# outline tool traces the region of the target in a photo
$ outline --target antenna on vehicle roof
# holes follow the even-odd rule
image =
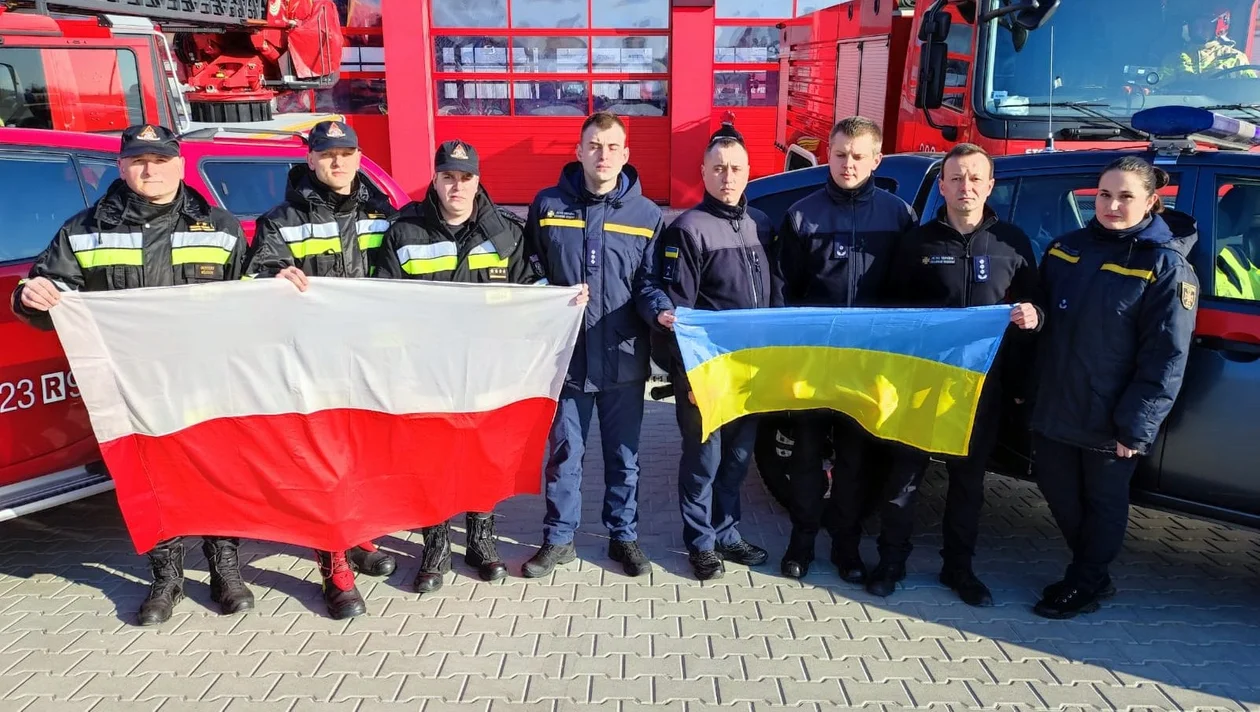
[[[1054,66],[1054,25],[1050,26],[1050,50],[1049,54],[1050,62],[1050,83],[1048,109],[1048,131],[1046,143],[1046,148],[1049,152],[1054,150],[1054,134],[1053,123],[1054,91],[1056,83],[1056,78]]]

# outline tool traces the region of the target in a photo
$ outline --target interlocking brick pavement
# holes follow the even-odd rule
[[[794,709],[803,712],[925,710],[1260,710],[1260,535],[1252,531],[1135,508],[1126,549],[1113,573],[1121,592],[1098,613],[1063,623],[1038,619],[1029,610],[1041,587],[1061,573],[1067,555],[1035,486],[1004,478],[991,478],[977,571],[994,589],[997,607],[969,609],[936,582],[944,478],[935,473],[925,483],[909,577],[893,597],[880,600],[840,581],[824,555],[804,582],[783,579],[776,570],[791,525],[752,472],[746,486],[743,534],[772,551],[770,563],[755,570],[731,565],[724,579],[701,584],[692,578],[682,545],[675,484],[679,441],[670,404],[648,403],[642,457],[641,538],[657,565],[650,578],[630,579],[606,558],[607,536],[600,523],[601,457],[590,457],[578,561],[546,579],[482,583],[459,556],[443,590],[422,598],[410,591],[422,542],[417,533],[401,532],[379,542],[399,556],[400,569],[386,580],[359,578],[371,615],[333,622],[323,612],[315,566],[307,551],[252,541],[243,546],[244,574],[258,597],[256,612],[222,618],[209,602],[208,576],[197,546],[189,557],[189,598],[160,630],[136,628],[133,617],[148,588],[144,558],[134,555],[111,493],[0,525],[0,712],[343,712],[558,711],[594,706],[619,712]],[[499,507],[499,529],[514,572],[539,544],[542,501],[524,496]]]

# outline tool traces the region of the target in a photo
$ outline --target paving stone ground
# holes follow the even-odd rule
[[[997,607],[969,609],[936,582],[943,480],[938,473],[926,480],[909,577],[893,597],[880,600],[840,581],[824,555],[806,581],[785,580],[776,570],[790,524],[752,472],[745,488],[744,536],[771,549],[771,562],[755,570],[732,565],[724,579],[701,584],[692,578],[682,546],[675,483],[679,439],[670,404],[649,402],[643,441],[642,542],[659,563],[650,578],[630,579],[606,558],[607,538],[599,519],[602,473],[598,457],[589,458],[584,521],[577,543],[581,560],[543,579],[481,583],[459,556],[443,590],[421,598],[408,589],[418,567],[420,535],[401,532],[380,542],[399,557],[400,569],[386,580],[360,579],[371,615],[334,622],[323,611],[313,560],[299,548],[255,542],[244,546],[245,575],[259,599],[256,612],[225,618],[211,608],[205,564],[197,546],[189,557],[189,596],[166,626],[148,630],[132,625],[149,580],[144,561],[131,547],[111,493],[0,525],[0,712],[332,712],[564,710],[587,706],[624,712],[650,707],[670,711],[799,709],[932,710],[1260,710],[1260,536],[1257,532],[1135,508],[1126,548],[1113,573],[1120,593],[1098,613],[1068,622],[1046,621],[1030,613],[1039,589],[1062,571],[1067,555],[1035,486],[991,477],[977,571],[995,592]],[[499,529],[514,573],[538,544],[543,504],[539,497],[521,497],[499,508]],[[874,559],[873,541],[866,541],[863,554]]]

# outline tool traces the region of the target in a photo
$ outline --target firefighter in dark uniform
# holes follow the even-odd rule
[[[627,164],[629,154],[625,124],[613,114],[599,112],[584,121],[576,151],[578,160],[563,168],[558,184],[539,193],[530,207],[525,229],[531,252],[538,256],[544,277],[552,284],[563,286],[584,285],[590,297],[549,438],[545,478],[544,545],[521,569],[528,578],[544,577],[558,565],[576,560],[574,537],[580,524],[582,464],[593,411],[598,410],[604,459],[605,488],[603,522],[610,534],[608,555],[632,577],[650,572],[651,563],[638,544],[638,455],[649,366],[649,324],[672,324],[671,304],[656,278],[653,254],[662,228],[661,209],[643,195],[637,172]]]
[[[18,287],[13,296],[14,311],[35,326],[48,330],[54,328],[47,311],[58,303],[60,291],[99,291],[206,283],[240,279],[246,244],[239,221],[183,183],[184,163],[176,136],[161,126],[141,125],[128,128],[122,134],[118,165],[120,175],[97,203],[69,219],[35,262],[28,277]],[[184,597],[185,541],[180,537],[159,542],[148,554],[154,580],[137,618],[140,625],[155,625],[168,621],[176,604]],[[202,548],[210,568],[211,597],[226,615],[253,609],[254,597],[241,578],[238,558],[239,538],[204,536]]]
[[[355,131],[340,120],[316,123],[309,134],[307,163],[290,169],[285,201],[260,217],[244,271],[247,278],[285,278],[305,290],[308,276],[361,278],[369,276],[372,256],[378,250],[394,210],[387,197],[359,169],[362,156]],[[354,582],[354,570],[376,576],[388,576],[396,569],[395,559],[368,542],[344,552],[315,552],[323,583],[323,595],[331,618],[340,619],[366,613],[366,605]]]
[[[911,307],[973,307],[1012,303],[1012,331],[1036,331],[1041,319],[1036,307],[1038,278],[1037,264],[1029,237],[1015,225],[1000,221],[986,203],[994,185],[992,159],[981,147],[966,143],[957,145],[946,155],[938,183],[946,204],[932,222],[914,228],[903,239],[894,263],[890,297],[895,304]],[[955,591],[964,602],[975,607],[993,605],[992,594],[972,569],[984,493],[985,468],[996,445],[1005,400],[1025,400],[1030,379],[1031,334],[1010,333],[985,382],[975,418],[967,456],[945,458],[949,479],[944,516],[941,582]],[[876,595],[889,596],[903,575],[911,544],[914,499],[930,458],[926,452],[898,446],[885,492],[881,523],[881,566],[894,568],[893,575],[868,581],[868,591]]]
[[[1062,580],[1047,586],[1034,612],[1056,620],[1094,611],[1104,599],[1116,593],[1107,569],[1122,548],[1128,520],[1130,482],[1141,456],[1148,455],[1181,387],[1197,313],[1199,282],[1187,258],[1198,237],[1193,217],[1163,208],[1157,190],[1168,185],[1168,175],[1138,157],[1124,157],[1107,166],[1099,180],[1095,216],[1086,227],[1053,240],[1042,262],[1045,324],[1038,343],[1038,377],[1031,422],[1034,438],[1034,475],[1074,556]]]
[[[676,306],[714,311],[771,307],[771,279],[766,250],[773,233],[767,216],[748,206],[744,191],[749,178],[749,156],[741,136],[727,124],[712,137],[701,164],[705,193],[702,203],[680,215],[663,234],[662,275],[668,295]],[[718,578],[724,574],[723,559],[756,566],[766,561],[767,551],[743,539],[739,532],[741,485],[746,475],[756,435],[756,419],[748,416],[725,426],[702,442],[701,416],[675,343],[670,371],[675,388],[676,416],[682,437],[678,487],[684,539],[694,573],[700,581]]]
[[[376,277],[381,278],[488,284],[532,284],[542,279],[537,263],[527,254],[521,217],[497,207],[480,183],[479,159],[474,147],[460,140],[444,142],[436,151],[434,179],[424,199],[405,206],[385,236],[385,242],[376,256]],[[507,568],[497,551],[493,513],[467,512],[465,518],[467,542],[464,562],[476,568],[482,580],[492,581],[507,577]],[[424,528],[423,558],[414,585],[419,594],[438,590],[451,567],[450,522]]]
[[[882,132],[878,124],[859,116],[838,121],[830,136],[830,176],[824,188],[790,206],[771,250],[776,288],[786,306],[867,307],[885,304],[892,261],[901,237],[917,222],[913,209],[895,195],[875,186],[872,177],[881,159]],[[878,455],[876,441],[849,418],[827,411],[795,414],[795,446],[789,463],[792,533],[780,567],[784,574],[793,577],[805,576],[814,557],[816,535],[824,523],[833,528],[831,558],[844,580],[854,583],[866,582],[867,570],[859,555],[862,519],[868,492],[877,481],[871,462]],[[833,445],[831,512],[826,512],[827,479],[823,467],[824,449],[829,436]]]

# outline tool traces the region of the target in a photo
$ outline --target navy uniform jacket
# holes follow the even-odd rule
[[[1196,221],[1184,213],[1168,211],[1123,234],[1107,230],[1096,222],[1052,241],[1042,262],[1043,307],[1046,317],[1038,350],[1038,380],[1031,429],[1050,439],[1093,450],[1114,451],[1116,442],[1147,454],[1181,387],[1197,313],[1199,282],[1186,257],[1197,240]]]
[[[766,252],[772,236],[769,220],[765,214],[753,208],[746,208],[746,199],[738,206],[727,206],[706,193],[702,203],[680,215],[664,233],[661,275],[668,295],[676,306],[717,311],[735,309],[763,308],[772,306],[770,267]],[[674,383],[686,386],[687,380],[675,339],[670,338],[672,361],[669,369]],[[685,391],[678,390],[675,397],[685,396]]]
[[[871,179],[855,190],[843,190],[829,178],[825,187],[793,204],[786,213],[772,255],[776,272],[776,289],[787,306],[876,306],[885,303],[892,262],[901,236],[917,222],[911,207],[895,195],[876,187]]]
[[[581,163],[572,162],[563,169],[558,184],[539,193],[530,207],[526,223],[526,238],[548,283],[563,286],[589,284],[590,298],[566,380],[566,386],[590,393],[620,386],[643,385],[649,376],[649,331],[659,313],[674,307],[657,280],[657,252],[662,225],[661,209],[643,195],[636,170],[626,165],[615,189],[605,196],[594,196],[585,188]]]

